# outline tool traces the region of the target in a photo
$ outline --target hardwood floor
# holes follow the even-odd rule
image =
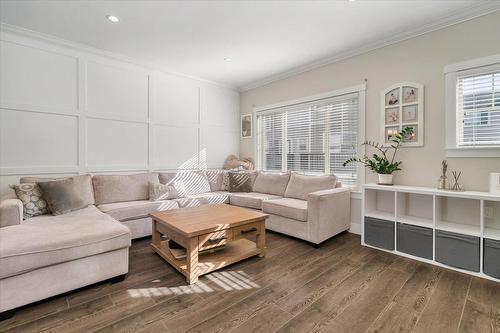
[[[0,332],[167,332],[171,333],[190,332],[398,332],[500,332],[500,284],[439,268],[360,246],[359,236],[347,233],[331,239],[317,249],[304,242],[274,233],[267,233],[268,252],[266,258],[252,258],[203,277],[196,285],[188,286],[182,276],[151,250],[149,238],[135,241],[130,251],[130,271],[125,281],[116,284],[104,283],[66,294],[19,310],[13,318],[0,322]]]

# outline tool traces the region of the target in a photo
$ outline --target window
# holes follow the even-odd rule
[[[445,66],[446,94],[446,157],[500,157],[500,55],[497,55]]]
[[[328,173],[335,174],[344,185],[353,186],[357,184],[357,166],[353,164],[343,168],[342,163],[346,160],[357,155],[359,139],[358,135],[359,93],[351,93],[342,96],[321,98],[306,102],[292,103],[263,110],[257,112],[257,147],[258,165],[260,169],[272,171],[295,171],[312,174],[321,174]]]
[[[459,147],[474,146],[500,146],[500,70],[493,72],[460,77],[457,78],[457,97],[456,104],[457,120],[456,124],[457,128],[457,144]]]

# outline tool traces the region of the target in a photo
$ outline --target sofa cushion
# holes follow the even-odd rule
[[[22,202],[23,208],[23,218],[27,219],[31,218],[35,216],[47,214],[49,213],[48,205],[45,199],[43,198],[41,188],[35,183],[25,183],[17,185],[11,185],[11,187],[14,191],[18,199]]]
[[[210,188],[212,192],[219,191],[229,191],[229,174],[227,170],[219,169],[209,169],[211,170],[206,170],[206,174],[210,185]]]
[[[210,192],[211,190],[209,181],[204,171],[199,170],[197,171],[190,171],[168,172],[163,172],[159,174],[160,183],[164,184],[173,185],[178,192],[179,196],[184,197],[195,194],[202,193]]]
[[[175,200],[178,204],[180,208],[195,207],[203,205],[207,205],[211,203],[209,201],[207,198],[203,197],[194,198],[190,197],[185,197],[187,198],[180,198]]]
[[[283,198],[281,199],[270,200],[262,202],[262,209],[264,213],[272,214],[296,220],[298,221],[307,222],[307,209],[308,201],[304,200],[289,198]]]
[[[88,174],[83,174],[85,175],[80,175],[68,177],[60,177],[56,178],[52,177],[23,177],[20,179],[20,183],[40,183],[71,178],[74,182],[74,187],[86,204],[87,205],[95,205],[94,192],[92,182],[92,177]]]
[[[108,215],[104,214],[94,206],[89,207],[63,215],[54,216],[46,215],[34,217],[19,225],[0,228],[0,279],[19,274],[43,267],[77,259],[128,247],[132,244],[129,229]]]
[[[273,199],[278,199],[282,197],[270,194],[253,192],[246,193],[245,191],[241,193],[231,193],[230,200],[230,204],[238,206],[251,208],[256,209],[262,209],[262,202],[266,200]]]
[[[76,189],[73,178],[68,178],[64,179],[38,183],[38,186],[42,189],[43,196],[49,207],[50,212],[54,215],[61,215],[80,209],[87,207],[88,205],[80,195],[79,191]]]
[[[324,175],[320,176],[297,174],[299,173],[292,172],[285,193],[284,197],[306,200],[309,193],[317,191],[331,189],[335,188],[336,184],[336,177],[333,175]]]
[[[202,193],[189,196],[190,197],[176,199],[176,200],[181,208],[198,206],[204,204],[216,204],[229,203],[229,199],[230,193],[225,191],[219,191],[215,192]]]
[[[252,171],[241,171],[239,172],[229,172],[229,192],[253,192],[253,186],[258,172]]]
[[[158,184],[154,183],[149,183],[149,201],[170,200],[175,199],[179,197],[179,195],[177,189],[172,185],[160,184],[159,182]]]
[[[267,193],[282,196],[284,195],[288,182],[290,178],[290,173],[277,173],[259,172],[256,177],[253,187],[253,192]]]
[[[150,200],[141,200],[137,201],[132,201],[112,203],[99,205],[98,208],[103,212],[120,221],[124,221],[141,218],[148,217],[148,214],[155,211],[160,211],[172,209],[179,208],[179,206],[176,201],[172,200],[148,201]]]
[[[120,175],[97,175],[92,177],[96,205],[118,202],[142,200],[149,200],[149,183],[159,183],[158,173],[140,173],[142,174]]]

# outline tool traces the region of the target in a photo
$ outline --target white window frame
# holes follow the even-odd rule
[[[478,74],[483,72],[490,68],[500,68],[500,54],[485,57],[448,65],[444,67],[445,79],[445,104],[446,116],[445,120],[446,124],[446,157],[453,158],[471,158],[488,157],[493,158],[500,157],[500,146],[482,146],[458,147],[457,141],[456,118],[456,89],[457,79],[459,75]]]
[[[365,120],[366,98],[366,83],[362,84],[324,93],[300,98],[269,105],[254,107],[253,110],[253,123],[257,125],[256,127],[254,145],[254,157],[255,155],[257,169],[261,171],[262,162],[259,148],[261,131],[260,124],[257,120],[257,115],[272,111],[274,109],[290,106],[296,104],[312,102],[320,99],[340,97],[351,94],[358,94],[358,156],[364,156],[365,152],[365,146],[362,144],[365,140]],[[357,183],[356,188],[361,188],[361,185],[365,183],[365,170],[364,165],[358,163],[356,168],[357,178]],[[282,166],[287,164],[282,160]],[[286,136],[286,129],[283,134],[283,136]],[[286,159],[285,154],[282,154],[284,159]]]

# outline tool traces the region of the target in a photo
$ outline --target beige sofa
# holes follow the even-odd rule
[[[128,249],[133,239],[151,235],[151,220],[147,215],[153,211],[195,206],[207,203],[225,203],[264,211],[271,216],[266,222],[266,228],[317,244],[350,228],[350,190],[339,187],[334,176],[308,176],[292,173],[281,174],[260,172],[256,174],[252,192],[238,193],[229,193],[226,171],[218,170],[152,173],[129,175],[78,175],[80,194],[88,200],[89,207],[59,216],[45,215],[23,220],[23,205],[12,195],[0,203],[0,313],[71,290],[114,277],[123,277],[128,271]],[[149,201],[149,182],[182,185],[183,198],[171,200]],[[37,178],[22,178],[20,182],[36,182],[53,180]]]

